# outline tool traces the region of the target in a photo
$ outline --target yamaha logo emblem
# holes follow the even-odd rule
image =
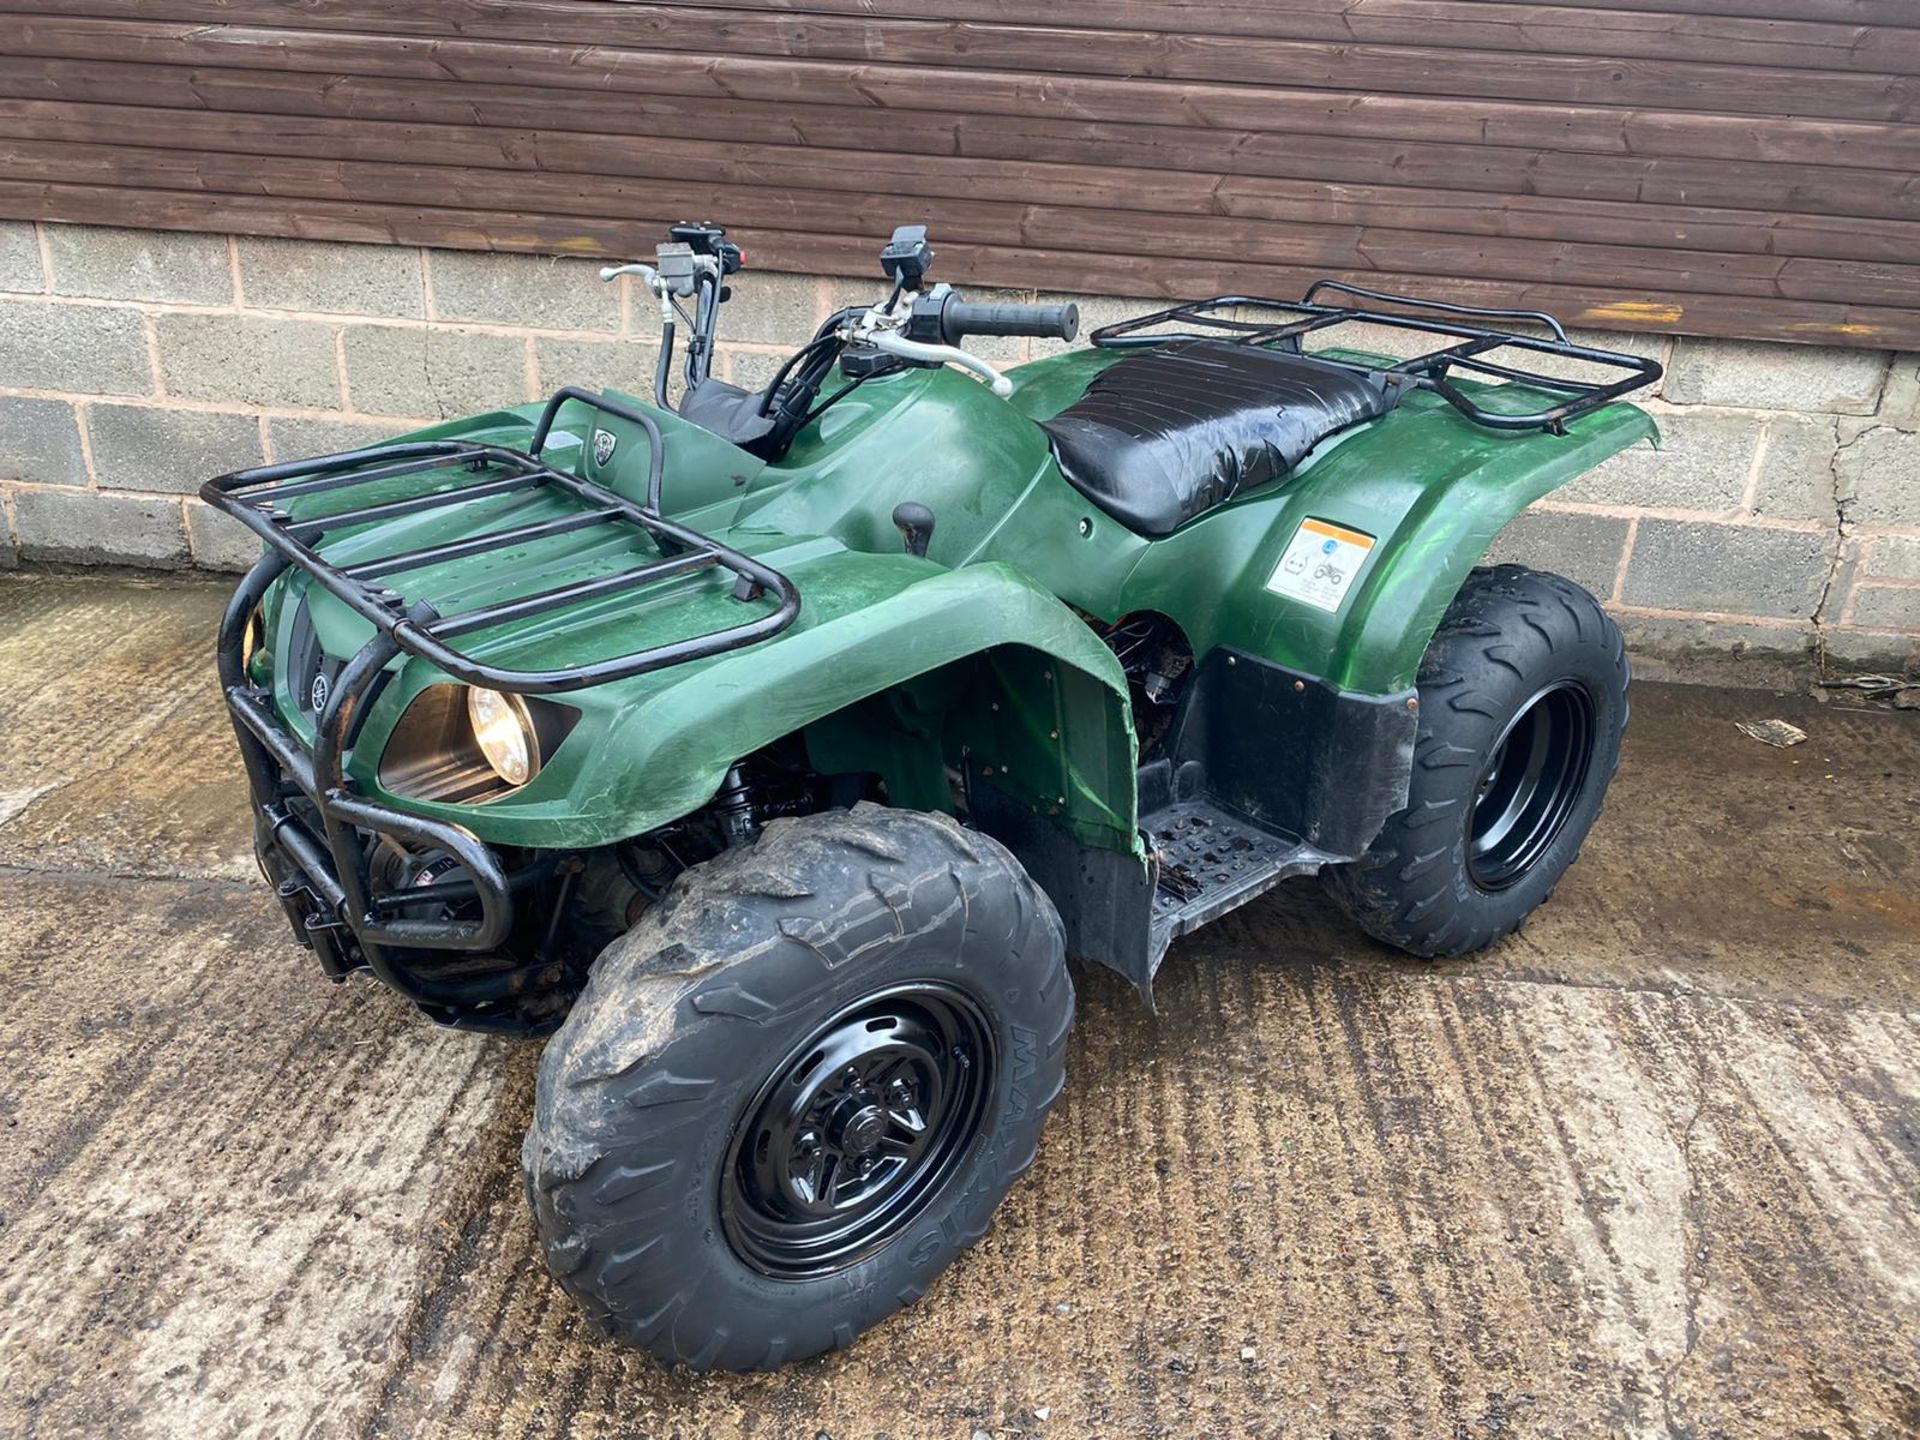
[[[606,465],[614,453],[617,443],[617,438],[606,430],[596,429],[593,435],[592,453],[596,465],[602,466]]]
[[[311,708],[317,713],[324,710],[330,694],[330,683],[325,673],[317,673],[311,682],[310,691]]]

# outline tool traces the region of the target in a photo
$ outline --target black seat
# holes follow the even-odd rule
[[[1358,371],[1303,355],[1214,340],[1171,342],[1123,359],[1098,374],[1077,402],[1043,424],[1065,479],[1095,504],[1136,533],[1163,536],[1241,492],[1283,476],[1327,436],[1385,413],[1397,404],[1404,389],[1382,373]]]

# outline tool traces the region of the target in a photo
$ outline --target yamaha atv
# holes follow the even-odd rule
[[[202,493],[265,542],[221,628],[218,666],[252,788],[258,856],[297,936],[335,980],[364,968],[444,1025],[548,1033],[524,1160],[533,1216],[553,1274],[603,1329],[672,1363],[762,1369],[841,1345],[913,1299],[988,1226],[1061,1091],[1075,957],[1116,968],[1146,995],[1171,941],[1295,876],[1317,875],[1366,932],[1419,957],[1464,955],[1515,931],[1574,861],[1615,769],[1628,708],[1622,638],[1591,595],[1561,577],[1476,563],[1511,516],[1654,428],[1623,396],[1659,377],[1653,362],[1574,344],[1550,316],[1431,303],[1323,281],[1294,303],[1230,295],[1137,317],[1006,375],[959,347],[969,335],[1074,338],[1074,306],[975,304],[930,279],[925,230],[895,232],[872,307],[841,310],[755,392],[709,375],[716,323],[742,255],[717,226],[681,225],[639,276],[665,327],[651,399],[565,387],[545,403],[446,423],[392,444],[224,475]],[[1335,347],[1352,322],[1409,342],[1410,359]],[[684,398],[667,404],[676,329],[684,327]]]

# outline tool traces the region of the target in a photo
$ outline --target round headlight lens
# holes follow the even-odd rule
[[[539,753],[532,721],[525,703],[518,696],[484,688],[470,688],[467,695],[468,712],[476,743],[492,769],[511,786],[523,785],[539,772]]]
[[[243,676],[258,683],[263,678],[255,673],[255,660],[260,658],[265,648],[265,626],[262,608],[256,606],[246,623],[243,631],[241,651],[241,668]]]

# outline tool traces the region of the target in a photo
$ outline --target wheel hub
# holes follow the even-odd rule
[[[1554,844],[1584,790],[1595,743],[1595,705],[1586,688],[1572,681],[1560,681],[1540,691],[1518,710],[1492,748],[1476,784],[1476,798],[1469,822],[1468,875],[1484,891],[1502,891],[1519,882]]]
[[[883,991],[839,1013],[781,1060],[749,1105],[735,1134],[722,1180],[721,1217],[728,1240],[745,1261],[769,1275],[797,1278],[838,1272],[879,1250],[921,1211],[963,1160],[985,1118],[993,1080],[991,1033],[975,1002],[950,985],[919,983]]]
[[[850,1157],[865,1157],[880,1145],[890,1120],[888,1112],[878,1105],[868,1104],[859,1107],[837,1125],[836,1143],[841,1152]]]

